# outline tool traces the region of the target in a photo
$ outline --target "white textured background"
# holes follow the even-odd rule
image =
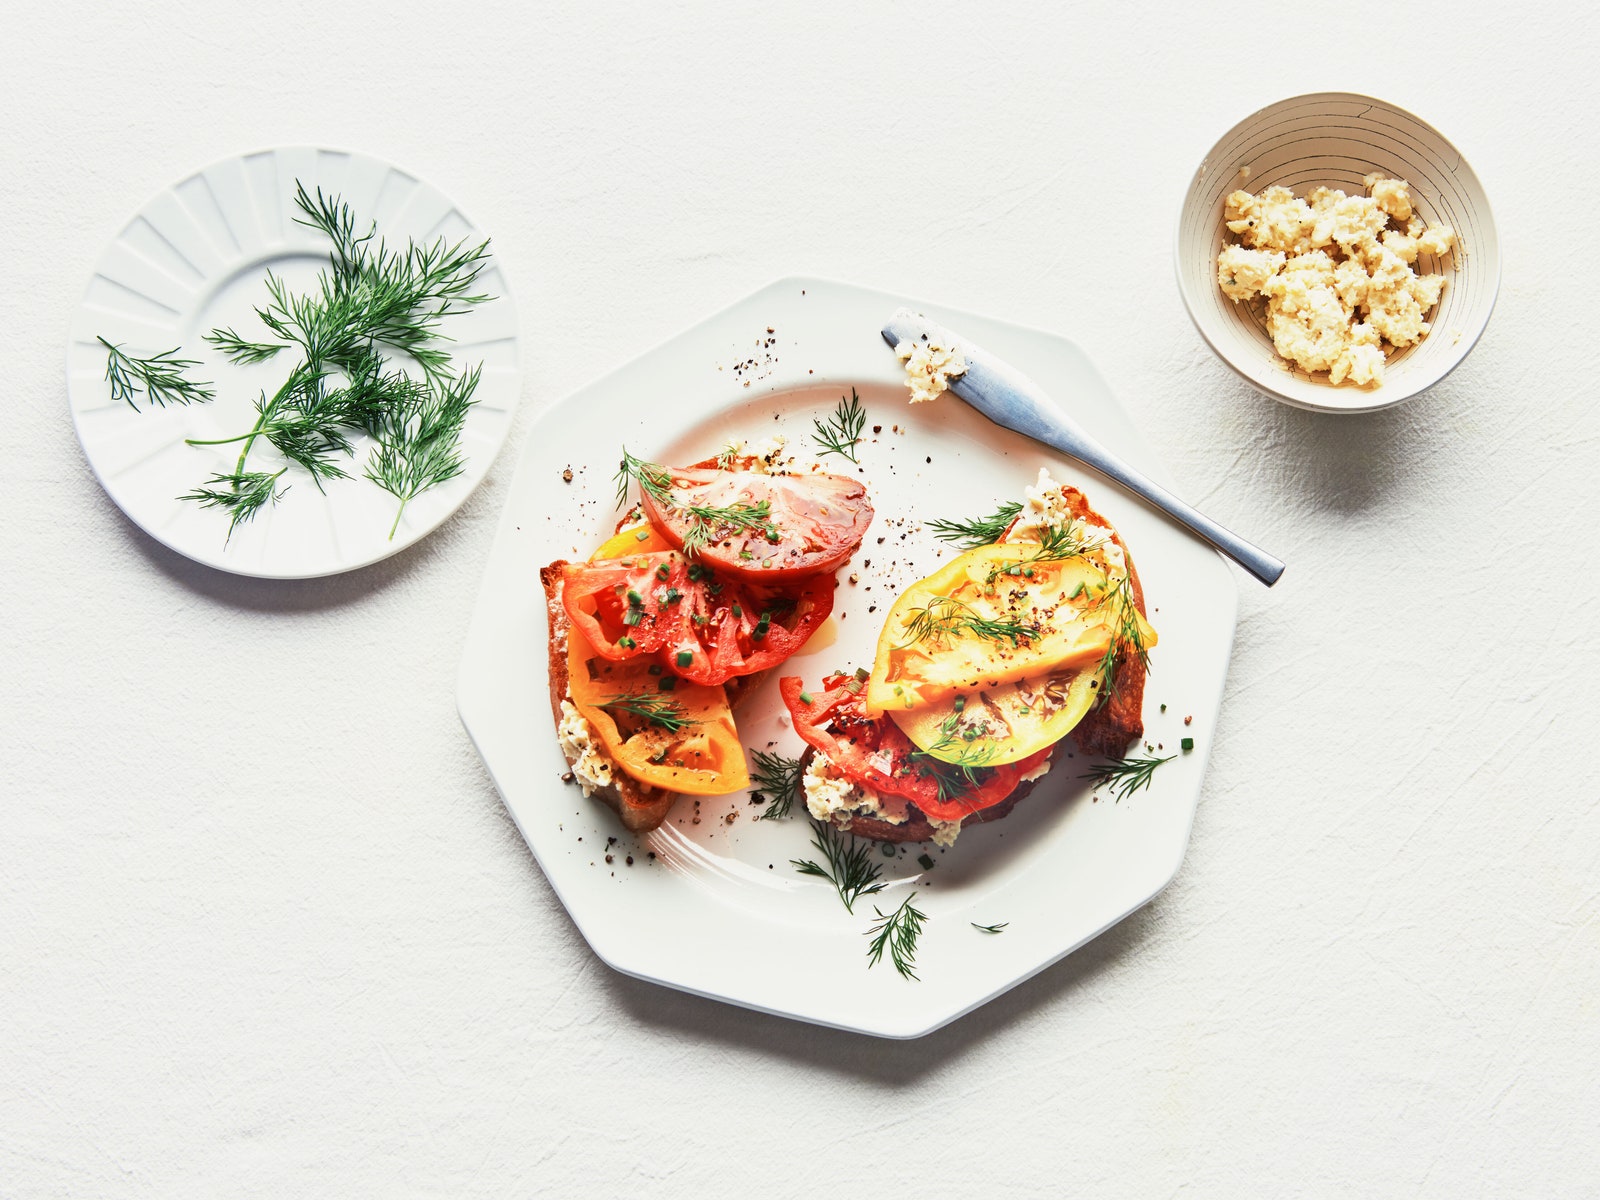
[[[545,5],[326,5],[9,5],[0,39],[3,445],[0,451],[0,795],[0,1196],[908,1195],[1584,1197],[1600,1194],[1600,605],[1596,605],[1600,440],[1590,242],[1600,184],[1593,61],[1600,20],[1526,6],[1361,4],[1219,14],[1101,3],[1024,16],[937,5]],[[1041,977],[925,1041],[890,1044],[767,1018],[618,977],[591,957],[521,843],[455,718],[452,686],[463,630],[522,434],[537,411],[700,315],[790,271],[832,275],[1064,332],[1084,347],[1196,501],[1291,563],[1273,592],[1247,582],[1221,727],[1185,868],[1153,905]],[[219,575],[175,557],[125,522],[88,474],[67,415],[62,365],[68,320],[99,249],[145,198],[203,164],[240,150],[307,142],[361,148],[442,186],[491,234],[516,290],[532,373],[517,431],[485,486],[441,533],[398,559],[336,580],[277,586]],[[1486,183],[1500,226],[1506,268],[1496,316],[1465,366],[1425,397],[1384,415],[1310,416],[1253,395],[1211,357],[1183,314],[1170,269],[1171,232],[1186,180],[1215,137],[1263,102],[1322,88],[1374,93],[1414,110],[1455,140]]]

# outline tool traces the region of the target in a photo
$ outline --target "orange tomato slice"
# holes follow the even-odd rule
[[[685,795],[719,795],[749,787],[748,766],[724,689],[719,685],[696,685],[672,675],[652,659],[611,660],[597,654],[577,628],[568,632],[569,691],[573,704],[588,722],[608,754],[633,779]],[[646,539],[639,539],[635,530],[625,530],[602,545],[593,558],[620,559],[629,555],[654,553],[668,548],[657,532],[649,529]]]

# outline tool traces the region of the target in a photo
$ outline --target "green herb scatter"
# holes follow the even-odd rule
[[[320,491],[325,481],[350,477],[342,463],[355,454],[354,437],[365,434],[374,443],[363,475],[400,501],[389,536],[392,541],[407,504],[420,493],[462,474],[460,435],[481,375],[481,365],[459,373],[443,343],[442,322],[492,298],[473,290],[489,259],[488,244],[409,243],[403,253],[378,240],[375,222],[360,234],[351,207],[317,189],[313,197],[298,180],[294,201],[301,214],[295,221],[325,235],[332,244],[328,262],[310,293],[297,296],[270,270],[265,280],[268,302],[254,311],[269,336],[254,341],[231,328],[214,328],[204,340],[235,364],[256,364],[294,348],[300,355],[282,385],[269,396],[264,390],[255,402],[256,420],[248,431],[226,439],[188,439],[190,445],[242,444],[233,471],[216,474],[183,498],[230,513],[229,533],[289,490],[275,485],[284,472],[247,471],[251,451],[263,440],[308,474]],[[156,404],[212,398],[210,392],[172,376],[172,370],[195,365],[167,354],[146,360],[131,359],[109,343],[108,375],[114,397],[131,400],[129,379],[135,379]],[[409,360],[421,377],[388,366],[386,353]]]
[[[110,386],[112,399],[126,402],[136,411],[140,411],[136,400],[141,391],[150,402],[164,408],[169,404],[184,405],[212,400],[214,393],[209,383],[199,383],[189,380],[183,373],[200,365],[197,361],[176,358],[178,347],[144,358],[128,355],[120,345],[114,345],[101,336],[98,340],[107,349],[108,355],[105,378]]]
[[[1006,502],[999,505],[995,513],[968,521],[932,520],[927,525],[940,540],[956,543],[960,549],[971,549],[996,542],[1022,510],[1021,502]]]
[[[751,756],[756,766],[751,775],[754,790],[767,797],[768,804],[757,820],[776,820],[787,816],[802,788],[802,759],[791,758],[772,752],[752,749]]]
[[[853,913],[853,905],[859,898],[881,892],[885,885],[879,880],[880,866],[873,859],[868,845],[859,845],[853,835],[842,833],[830,824],[812,820],[813,844],[823,856],[825,865],[812,860],[791,860],[791,864],[799,873],[825,879],[834,886],[847,911]]]
[[[866,933],[871,939],[868,952],[869,968],[878,964],[887,948],[895,968],[902,977],[916,981],[920,979],[914,971],[917,943],[927,916],[914,905],[916,893],[912,892],[892,914],[885,914],[875,907],[874,912],[878,919]]]
[[[1093,767],[1079,777],[1092,781],[1092,786],[1097,787],[1108,785],[1118,802],[1143,788],[1148,788],[1153,774],[1158,767],[1176,756],[1169,756],[1162,758],[1119,759]]]
[[[688,719],[681,704],[674,700],[662,699],[659,694],[645,693],[617,695],[600,706],[604,710],[624,713],[643,719],[649,724],[675,734],[698,723]]]
[[[852,388],[850,398],[841,398],[834,414],[825,423],[819,419],[813,419],[814,439],[820,447],[819,455],[834,454],[847,458],[853,463],[858,463],[856,449],[864,430],[866,415],[855,388]]]

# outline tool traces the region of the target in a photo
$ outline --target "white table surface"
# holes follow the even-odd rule
[[[0,702],[0,1196],[915,1195],[1580,1197],[1600,1189],[1600,771],[1600,607],[1594,562],[1600,454],[1590,220],[1600,193],[1596,18],[1493,5],[1208,13],[1104,5],[1025,17],[936,5],[627,6],[403,6],[15,5],[0,41],[6,436],[0,462],[4,698]],[[1087,350],[1193,501],[1287,559],[1290,571],[1272,592],[1239,578],[1241,617],[1220,728],[1185,867],[1157,901],[1057,967],[926,1040],[893,1044],[769,1018],[616,976],[587,951],[520,840],[454,715],[454,677],[466,621],[517,453],[533,417],[579,385],[776,276],[800,272],[843,278],[1066,333]],[[350,146],[404,165],[447,190],[489,231],[516,290],[531,371],[516,429],[484,487],[442,531],[399,558],[345,577],[286,586],[225,576],[172,555],[123,519],[89,474],[68,420],[62,365],[68,321],[99,249],[148,195],[229,152],[303,142]],[[1323,88],[1381,94],[1434,122],[1470,157],[1494,201],[1506,264],[1496,315],[1466,365],[1422,399],[1373,417],[1313,416],[1256,396],[1211,357],[1180,307],[1169,257],[1177,205],[1190,173],[1217,135],[1263,102]]]

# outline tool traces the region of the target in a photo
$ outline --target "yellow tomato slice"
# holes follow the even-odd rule
[[[957,694],[944,701],[907,711],[890,710],[889,716],[919,748],[944,761],[975,766],[998,766],[1019,761],[1063,739],[1090,710],[1098,694],[1093,667],[1079,671],[1066,671]]]
[[[685,795],[720,795],[749,787],[748,766],[723,687],[695,685],[663,672],[659,665],[647,660],[611,661],[598,656],[579,631],[571,629],[568,635],[569,691],[574,705],[590,724],[611,758],[632,778]],[[673,547],[649,524],[623,530],[600,546],[590,561],[618,559],[669,550]]]
[[[913,710],[950,701],[956,694],[1071,669],[1092,668],[1106,655],[1122,607],[1112,597],[1116,585],[1095,564],[1082,556],[1055,560],[1044,559],[1036,542],[982,546],[964,553],[901,595],[888,614],[864,697],[868,714]]]
[[[750,783],[746,759],[723,687],[692,684],[663,672],[658,664],[642,659],[611,661],[596,654],[577,629],[568,630],[569,691],[573,704],[590,725],[610,756],[631,778],[675,792],[692,795],[718,795],[745,789]]]
[[[651,525],[645,524],[623,530],[606,541],[591,557],[590,561],[624,559],[630,556],[674,550],[673,546]]]

